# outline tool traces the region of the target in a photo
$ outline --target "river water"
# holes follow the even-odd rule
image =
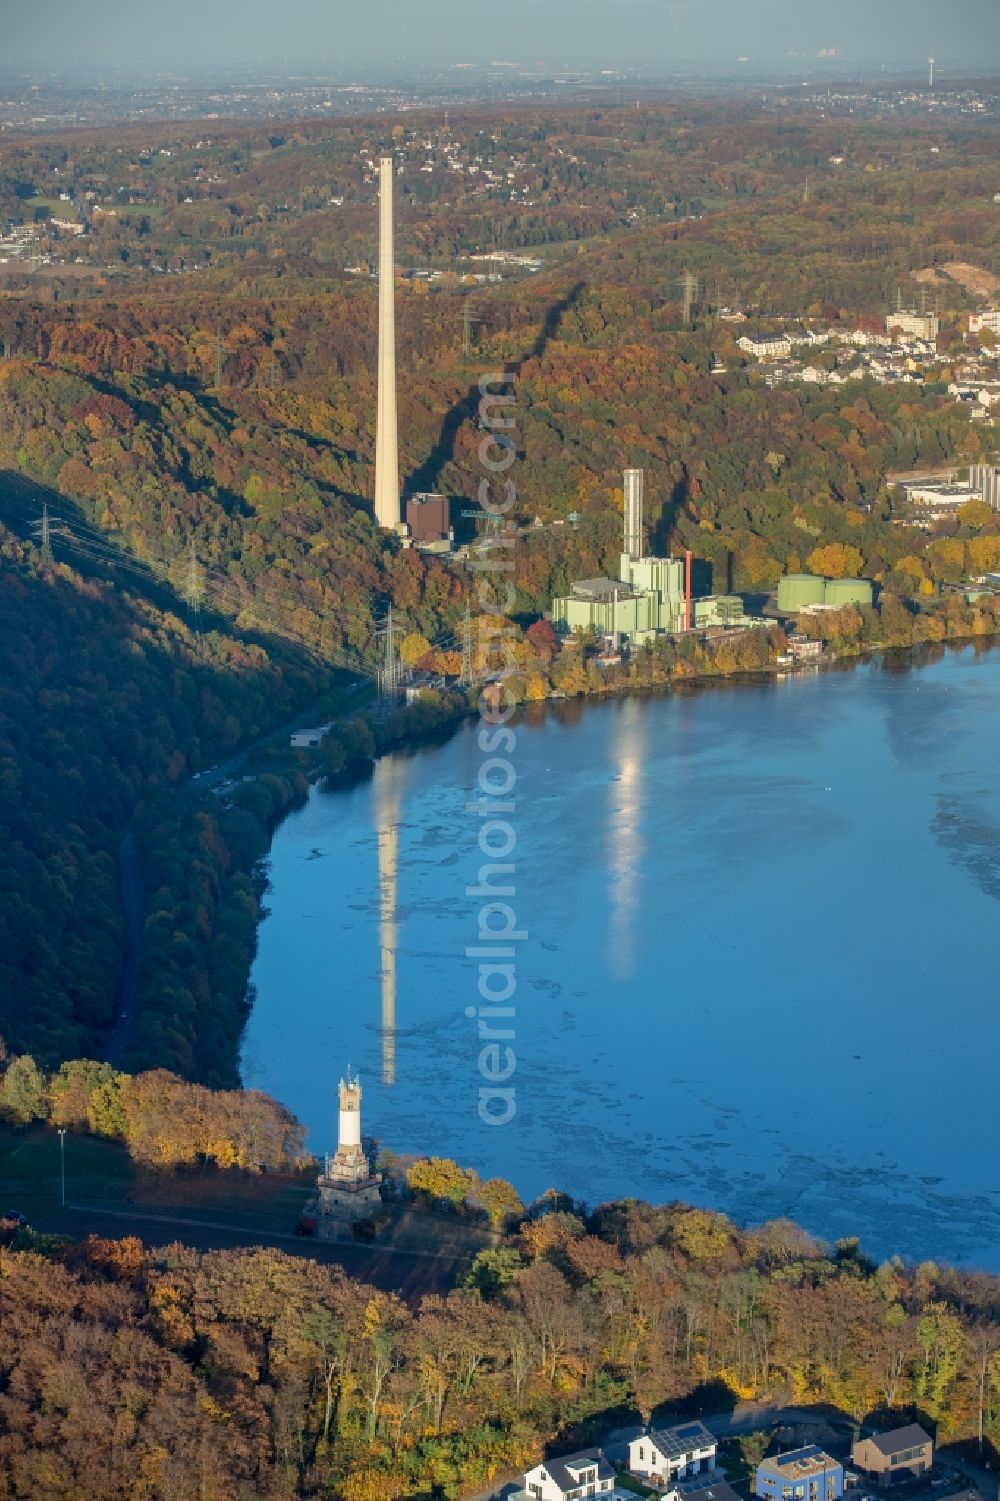
[[[693,688],[658,697],[553,705],[516,724],[515,907],[527,936],[517,957],[515,1118],[499,1128],[480,1121],[477,1020],[477,961],[466,958],[482,900],[465,895],[478,874],[480,817],[467,806],[484,758],[471,722],[445,744],[382,760],[363,785],[312,795],[276,832],[270,862],[271,885],[253,978],[258,993],[244,1043],[244,1080],[277,1095],[307,1124],[315,1151],[336,1145],[336,1081],[350,1062],[363,1078],[365,1130],[398,1151],[442,1155],[513,1181],[526,1201],[551,1185],[592,1202],[629,1195],[719,1207],[744,1224],[787,1215],[826,1239],[858,1234],[870,1254],[948,1260],[1000,1270],[1000,1154],[997,1150],[997,939],[1000,892],[1000,649],[964,648],[925,659],[877,659],[809,676]]]

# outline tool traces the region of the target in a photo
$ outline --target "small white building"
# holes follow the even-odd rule
[[[950,507],[956,508],[972,500],[981,499],[981,492],[969,485],[954,483],[925,483],[916,482],[903,485],[907,500],[910,504],[932,506],[937,508]]]
[[[1000,308],[986,308],[969,314],[969,330],[970,334],[986,331],[996,334],[1000,334]]]
[[[717,1439],[699,1420],[667,1428],[650,1428],[629,1443],[629,1470],[637,1475],[649,1478],[656,1485],[666,1487],[672,1483],[716,1468]]]
[[[596,1496],[610,1497],[615,1489],[615,1471],[600,1448],[592,1448],[558,1458],[548,1459],[524,1474],[524,1493],[536,1501],[569,1501],[573,1498]]]
[[[928,342],[936,340],[939,330],[939,319],[936,313],[917,312],[912,310],[898,310],[886,315],[885,322],[886,332],[898,331]]]
[[[743,335],[737,341],[738,347],[758,359],[787,358],[791,353],[792,346],[788,337],[783,334],[771,335]]]
[[[882,334],[858,328],[843,336],[843,341],[860,348],[890,348],[893,340],[889,334]]]
[[[292,748],[307,749],[318,748],[332,727],[332,721],[321,726],[296,730],[290,735],[290,744]]]

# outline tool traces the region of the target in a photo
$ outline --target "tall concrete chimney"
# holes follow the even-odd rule
[[[637,560],[643,557],[643,487],[644,473],[642,469],[629,468],[624,471],[624,528],[623,551],[629,558]]]
[[[380,163],[379,182],[380,186],[378,296],[378,378],[375,477],[375,515],[377,523],[384,528],[394,528],[401,519],[398,462],[398,442],[396,394],[394,296],[393,163],[391,156],[382,156]]]

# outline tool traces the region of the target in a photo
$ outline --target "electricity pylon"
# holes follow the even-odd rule
[[[473,635],[470,609],[467,603],[463,620],[462,633],[462,666],[460,682],[465,685],[471,684],[473,677]]]
[[[689,270],[685,270],[680,282],[683,292],[683,320],[685,325],[690,325],[692,310],[699,293],[699,285],[698,280]]]
[[[388,608],[385,625],[377,630],[376,636],[384,642],[383,662],[379,669],[379,697],[394,699],[398,697],[400,682],[400,665],[396,649],[393,611],[391,603]]]
[[[43,560],[47,563],[51,563],[53,559],[51,542],[52,532],[47,502],[43,507],[42,519],[31,524],[32,529],[35,533],[35,540],[39,544]]]
[[[182,591],[182,595],[188,607],[190,623],[197,630],[201,606],[205,593],[204,575],[196,555],[194,537],[190,539],[188,556]]]

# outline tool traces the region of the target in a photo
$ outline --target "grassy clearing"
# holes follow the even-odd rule
[[[177,1216],[177,1239],[191,1239],[193,1224],[233,1229],[236,1244],[243,1244],[247,1235],[289,1237],[316,1190],[311,1175],[263,1174],[258,1176],[208,1167],[160,1173],[134,1165],[123,1144],[99,1138],[68,1133],[65,1140],[66,1203],[98,1214],[109,1210],[106,1221],[95,1222],[92,1228],[111,1235],[132,1233],[122,1214],[134,1211],[139,1225],[145,1215],[165,1222],[162,1240],[171,1239],[167,1221]],[[60,1210],[59,1138],[54,1128],[38,1126],[21,1131],[0,1126],[0,1212],[20,1212],[38,1229],[71,1228]],[[389,1205],[389,1222],[377,1240],[375,1249],[387,1253],[398,1251],[452,1268],[456,1277],[481,1249],[496,1241],[486,1226],[408,1205]],[[90,1222],[73,1220],[72,1233],[90,1233]]]
[[[25,201],[28,207],[33,210],[40,208],[47,209],[51,216],[79,222],[79,216],[72,203],[57,198],[43,197],[35,197]]]
[[[23,1131],[0,1128],[0,1213],[14,1211],[24,1214],[33,1222],[56,1210],[60,1202],[60,1150],[58,1134],[53,1128],[34,1127]],[[134,1177],[134,1167],[125,1149],[118,1143],[88,1136],[67,1134],[65,1142],[66,1192],[67,1202],[82,1198],[124,1198],[130,1190]]]

